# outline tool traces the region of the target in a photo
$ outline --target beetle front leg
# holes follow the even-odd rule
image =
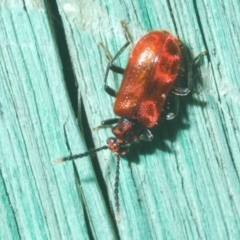
[[[118,123],[119,119],[120,118],[111,118],[113,119],[108,119],[101,122],[101,126],[105,126],[114,124]]]
[[[112,119],[107,119],[102,121],[101,123],[102,124],[96,127],[92,128],[92,130],[97,130],[103,127],[118,123],[119,119],[120,118],[110,118]]]

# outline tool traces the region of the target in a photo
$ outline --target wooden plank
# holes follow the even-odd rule
[[[72,153],[84,152],[86,149],[82,135],[76,123],[64,82],[61,64],[55,43],[55,33],[51,31],[44,6],[40,1],[35,5],[28,2],[25,9],[13,3],[1,6],[1,60],[0,117],[1,121],[0,128],[1,137],[0,153],[2,157],[0,163],[1,177],[0,184],[1,192],[0,213],[2,221],[0,235],[0,239],[83,239],[87,238],[104,239],[115,239],[117,235],[123,239],[239,239],[239,204],[240,196],[239,173],[239,84],[238,51],[240,30],[236,23],[236,18],[240,12],[237,0],[217,2],[213,0],[200,2],[170,1],[138,1],[128,2],[103,0],[89,1],[62,1],[58,3],[75,76],[79,86],[78,99],[81,94],[91,130],[99,125],[102,120],[113,117],[112,107],[114,100],[105,93],[102,85],[107,62],[104,54],[97,44],[102,41],[113,55],[125,42],[119,20],[124,20],[135,43],[144,33],[154,29],[165,29],[180,37],[189,47],[193,56],[206,49],[209,54],[202,59],[196,92],[181,101],[180,115],[171,122],[161,121],[153,133],[155,137],[153,143],[142,143],[140,147],[133,147],[129,155],[121,160],[120,173],[120,213],[121,221],[114,223],[114,200],[113,196],[115,173],[115,165],[114,156],[107,150],[98,153],[99,164],[107,189],[106,199],[110,201],[110,209],[106,207],[98,184],[89,158],[83,158],[75,161],[77,173],[72,162],[59,165],[52,165],[51,160],[69,154],[66,141],[69,143]],[[105,128],[91,131],[95,147],[105,145],[107,137],[112,136],[111,129]],[[110,86],[118,90],[121,80],[121,76],[109,79]],[[118,64],[122,66],[126,65],[128,51],[120,59]]]
[[[87,239],[91,237],[86,220],[86,214],[88,213],[94,226],[93,236],[100,235],[106,239],[114,238],[115,234],[112,228],[104,202],[102,198],[90,160],[86,157],[77,168],[81,176],[81,183],[85,183],[84,186],[80,186],[72,164],[66,164],[61,166],[53,165],[52,160],[57,157],[68,153],[64,131],[71,142],[71,148],[80,151],[86,151],[82,136],[77,125],[67,94],[62,72],[62,67],[53,33],[50,27],[45,6],[41,1],[33,1],[25,4],[9,2],[1,8],[1,88],[0,92],[1,118],[0,130],[1,134],[1,167],[1,228],[0,239]],[[82,190],[87,191],[96,197],[86,200],[97,209],[88,209],[84,206],[85,198]],[[96,221],[102,221],[101,227]]]
[[[112,54],[116,53],[125,42],[120,24],[120,20],[124,19],[135,42],[145,33],[153,29],[166,29],[179,36],[189,47],[193,56],[206,49],[210,54],[203,59],[200,69],[201,78],[198,78],[198,92],[182,101],[180,115],[173,122],[161,122],[159,128],[154,130],[155,138],[153,144],[143,143],[139,149],[134,148],[128,156],[121,161],[120,185],[121,222],[117,223],[119,233],[122,239],[156,239],[190,239],[239,238],[239,205],[239,165],[237,161],[239,154],[239,132],[238,123],[239,109],[235,102],[239,95],[239,83],[235,80],[239,70],[236,66],[237,59],[235,52],[238,45],[239,28],[234,30],[234,16],[238,16],[239,10],[237,2],[229,4],[225,1],[218,4],[214,1],[193,2],[175,1],[136,1],[123,3],[119,1],[83,1],[79,3],[72,1],[59,1],[59,7],[76,75],[81,91],[89,122],[91,128],[98,126],[101,121],[114,116],[112,110],[113,99],[105,94],[102,83],[107,62],[103,52],[96,44],[101,41],[105,44]],[[115,172],[114,159],[111,153],[105,151],[98,154],[100,164],[107,186],[111,204],[114,205],[113,193]],[[110,129],[102,129],[92,132],[95,145],[100,146],[104,145],[107,137],[112,135]],[[119,82],[115,79],[110,80],[110,85],[118,89],[121,77],[117,77]],[[121,66],[126,66],[127,53],[118,61]],[[232,90],[235,96],[230,97]],[[230,40],[228,45],[228,35]]]

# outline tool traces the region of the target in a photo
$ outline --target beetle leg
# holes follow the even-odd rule
[[[108,58],[109,62],[107,68],[112,70],[113,71],[117,73],[123,74],[125,70],[126,69],[124,69],[120,67],[116,66],[113,64],[114,62],[122,53],[129,45],[130,43],[131,42],[127,41],[116,54],[112,59],[110,56],[109,54],[109,56]],[[110,58],[109,60],[109,57],[110,57]]]
[[[113,61],[117,58],[114,58],[116,57],[112,58],[111,55],[106,47],[104,46],[102,42],[99,43],[101,47],[102,47],[107,58],[109,60],[107,68],[108,68],[114,72],[117,73],[122,74],[124,73],[124,69],[120,67],[113,64]]]
[[[191,85],[187,85],[189,86],[187,88],[182,88],[178,87],[173,89],[172,90],[171,92],[176,95],[179,96],[186,96],[191,92],[191,88],[189,87]],[[192,83],[192,80],[191,81]]]
[[[123,46],[112,59],[111,56],[109,52],[105,46],[101,43],[99,44],[103,47],[105,54],[109,61],[108,64],[105,75],[104,80],[104,88],[107,93],[111,96],[116,97],[117,92],[113,89],[107,85],[107,80],[109,72],[109,70],[113,70],[112,71],[117,73],[122,74],[124,73],[124,69],[120,67],[113,64],[114,62],[128,46],[130,43],[128,40]]]
[[[111,118],[113,119],[108,119],[101,122],[102,127],[103,126],[110,125],[118,123],[119,119],[120,118]]]
[[[206,51],[202,51],[204,52],[200,52],[189,64],[188,62],[188,71],[187,75],[188,81],[188,86],[186,88],[178,87],[177,86],[172,88],[171,92],[176,95],[179,96],[185,96],[189,94],[191,92],[193,83],[193,75],[192,71],[194,63],[202,56],[206,54],[208,52]]]
[[[113,63],[121,54],[128,46],[131,42],[131,39],[129,33],[128,33],[126,25],[124,21],[121,21],[121,24],[123,29],[124,35],[126,39],[126,43],[124,45],[112,59],[111,55],[105,46],[101,43],[100,44],[103,48],[105,52],[105,54],[109,61],[108,66],[113,72],[121,74],[124,74],[125,69],[122,68],[113,64]]]
[[[127,42],[130,42],[128,43],[132,42],[132,40],[128,31],[126,25],[124,21],[121,21],[121,23],[125,37]]]
[[[107,119],[101,122],[101,125],[97,126],[92,128],[92,130],[97,130],[103,127],[114,124],[118,123],[119,119],[120,118],[113,118],[111,119]]]
[[[117,93],[116,91],[107,85],[104,84],[104,88],[105,90],[110,96],[115,97],[116,97]]]
[[[174,95],[170,93],[170,94],[167,99],[162,110],[161,117],[167,120],[171,120],[175,118],[178,115],[179,111],[179,100],[178,96]]]
[[[140,140],[147,141],[152,141],[153,137],[153,136],[150,130],[146,129],[144,129],[139,137]]]
[[[126,25],[124,21],[121,21],[121,23],[124,33],[125,37],[127,41],[112,59],[111,55],[106,47],[101,42],[99,43],[100,45],[103,49],[108,60],[109,60],[105,75],[104,80],[104,88],[107,93],[111,96],[116,97],[117,93],[117,91],[116,91],[107,85],[107,80],[109,72],[109,70],[111,70],[116,73],[123,74],[124,74],[125,69],[122,68],[118,66],[114,65],[114,62],[122,53],[128,46],[130,43],[130,38],[127,30]]]

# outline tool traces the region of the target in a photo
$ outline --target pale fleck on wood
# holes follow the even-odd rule
[[[161,121],[158,127],[153,131],[154,139],[153,143],[143,143],[138,147],[133,147],[128,157],[122,159],[120,165],[120,222],[114,222],[114,213],[108,210],[88,157],[75,161],[81,186],[78,185],[78,177],[74,174],[73,163],[53,165],[51,160],[69,154],[64,134],[64,123],[66,127],[67,137],[73,154],[86,151],[84,140],[74,117],[62,73],[62,66],[56,45],[55,36],[47,17],[46,6],[40,1],[29,1],[24,8],[21,2],[1,4],[0,57],[1,75],[0,102],[0,190],[1,194],[0,203],[1,228],[0,239],[105,239],[153,239],[239,239],[240,197],[239,173],[240,169],[240,140],[239,127],[240,116],[239,47],[240,31],[237,18],[240,14],[240,6],[237,0],[229,1],[132,1],[84,0],[70,1],[58,0],[58,6],[62,20],[74,71],[87,116],[90,129],[98,126],[102,120],[114,117],[112,109],[114,99],[106,94],[103,87],[104,73],[108,62],[98,43],[103,42],[113,56],[126,41],[119,22],[124,19],[134,43],[145,33],[154,29],[165,29],[178,36],[190,49],[193,56],[206,49],[208,53],[200,62],[200,76],[196,91],[180,102],[180,114],[176,119],[170,122]],[[110,204],[115,210],[113,195],[115,172],[114,156],[107,150],[98,153],[99,164],[107,187]],[[111,129],[105,128],[91,131],[96,148],[105,145],[108,137],[112,136]],[[117,90],[121,82],[121,76],[109,78],[109,84]],[[126,66],[126,62],[129,48],[116,63],[122,67]]]

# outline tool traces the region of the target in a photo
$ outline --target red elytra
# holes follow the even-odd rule
[[[164,103],[177,78],[181,62],[181,46],[179,40],[166,31],[153,31],[142,37],[133,49],[130,55],[128,62],[119,91],[116,95],[116,100],[114,106],[114,110],[115,114],[121,117],[117,126],[112,129],[116,139],[110,138],[108,142],[108,146],[115,154],[124,155],[127,151],[126,145],[130,143],[139,141],[143,133],[143,140],[152,140],[152,135],[143,128],[151,128],[155,126],[159,120]],[[144,137],[144,133],[148,134],[148,138]]]
[[[130,43],[125,29],[125,35],[127,39],[127,43],[119,50],[115,57],[111,58],[106,48],[102,45],[109,61],[105,76],[104,83],[105,91],[110,95],[116,97],[114,108],[114,113],[121,118],[115,118],[102,121],[102,125],[110,125],[116,123],[118,124],[111,129],[115,137],[108,138],[107,142],[107,146],[103,146],[84,153],[61,158],[53,161],[57,163],[83,157],[104,149],[109,149],[117,156],[117,160],[115,184],[115,188],[114,193],[117,212],[119,212],[118,185],[119,183],[119,164],[120,156],[126,154],[131,144],[139,142],[140,140],[149,141],[153,139],[150,129],[156,125],[163,111],[165,119],[169,120],[174,118],[178,112],[178,107],[175,112],[166,112],[167,108],[165,109],[166,102],[170,93],[178,99],[178,96],[185,96],[191,91],[192,64],[202,55],[206,52],[200,53],[188,66],[189,70],[188,79],[188,88],[181,88],[174,85],[180,75],[180,69],[184,70],[182,49],[180,41],[175,37],[166,31],[153,31],[143,36],[135,46],[131,52],[126,69],[124,69],[113,64],[122,52],[127,48]],[[117,92],[107,85],[107,79],[109,70],[123,75],[123,79],[119,91]],[[123,27],[125,28],[124,22]]]
[[[151,128],[156,125],[159,119],[161,111],[166,99],[166,97],[174,84],[178,74],[181,60],[181,50],[179,41],[167,31],[153,31],[142,37],[133,49],[129,58],[126,70],[125,70],[122,83],[116,98],[114,109],[115,114],[122,117],[134,120],[136,120],[147,128]]]

